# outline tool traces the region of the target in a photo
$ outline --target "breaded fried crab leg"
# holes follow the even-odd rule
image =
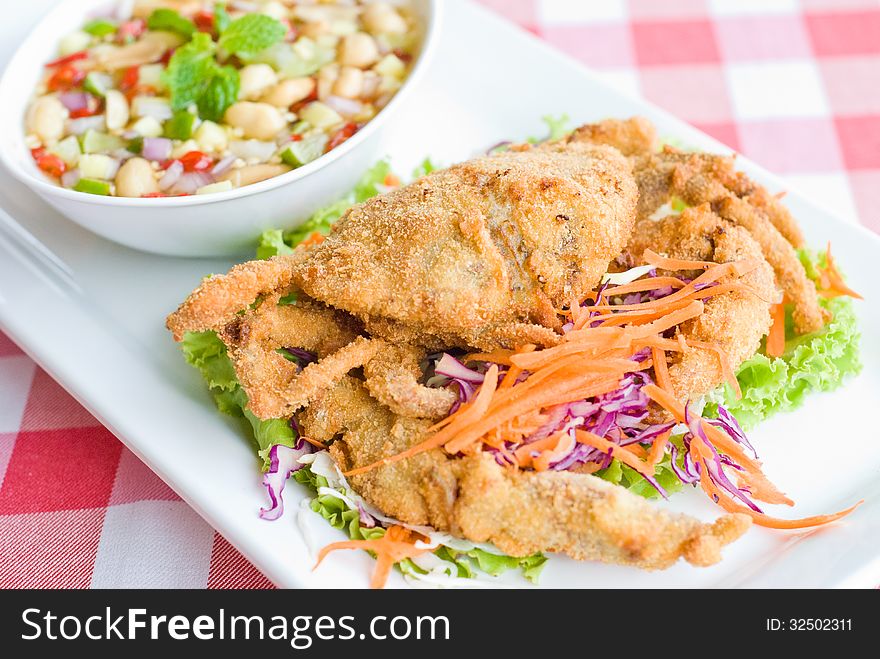
[[[682,558],[696,566],[710,565],[720,560],[722,547],[738,538],[749,528],[751,521],[746,515],[724,515],[710,525],[686,515],[667,512],[620,487],[588,474],[518,471],[498,465],[490,455],[455,458],[439,449],[434,449],[351,478],[350,484],[357,492],[386,515],[412,525],[428,525],[475,542],[490,542],[509,555],[522,556],[541,551],[564,553],[579,560],[595,560],[650,569],[666,569]],[[371,397],[362,383],[348,376],[298,415],[300,426],[309,438],[330,443],[331,454],[341,469],[350,470],[393,456],[424,440],[431,422],[399,417]]]
[[[821,329],[827,319],[827,313],[819,306],[815,289],[794,249],[804,246],[802,234],[795,220],[781,202],[741,172],[734,171],[734,157],[681,151],[667,146],[658,151],[656,135],[650,123],[639,117],[626,120],[610,120],[578,128],[563,143],[591,142],[615,146],[631,159],[640,194],[638,213],[640,221],[649,218],[659,209],[677,196],[693,207],[708,202],[721,217],[748,230],[761,247],[764,256],[773,268],[780,286],[789,302],[793,304],[795,329],[800,335]]]
[[[698,317],[681,325],[680,332],[687,343],[712,344],[713,349],[690,346],[682,352],[673,352],[668,374],[673,393],[680,401],[694,399],[709,392],[726,379],[725,365],[731,374],[759,349],[761,338],[767,334],[771,325],[770,306],[782,297],[776,289],[773,271],[762,255],[761,248],[746,229],[728,222],[712,212],[708,204],[685,209],[681,215],[671,215],[658,221],[646,219],[639,222],[627,250],[637,262],[648,249],[682,260],[724,263],[755,260],[758,266],[737,280],[746,290],[732,290],[706,299],[704,312]],[[674,276],[689,275],[696,277],[699,273],[674,272]],[[718,284],[731,283],[723,278]],[[728,360],[726,365],[719,362],[722,358]]]

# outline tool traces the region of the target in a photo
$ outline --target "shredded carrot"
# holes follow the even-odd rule
[[[671,287],[676,289],[684,287],[685,283],[678,278],[666,276],[664,277],[659,276],[653,278],[637,280],[626,284],[617,285],[606,289],[604,293],[605,297],[613,297],[636,292],[642,292],[667,287]]]
[[[575,433],[578,442],[583,443],[598,449],[612,457],[617,459],[637,471],[641,474],[652,478],[654,475],[654,467],[641,460],[627,448],[619,445],[586,430],[577,429]]]
[[[701,478],[700,483],[702,488],[711,499],[728,512],[745,514],[752,518],[756,525],[768,528],[781,529],[799,529],[820,526],[836,521],[849,514],[862,504],[863,500],[844,510],[835,513],[808,517],[799,519],[789,520],[772,517],[753,510],[735,501],[727,494],[719,489],[710,478]],[[702,463],[702,468],[704,472],[708,469],[704,457],[696,459]],[[703,441],[698,438],[697,444]]]
[[[606,299],[670,286],[675,292],[643,303],[614,305],[606,303],[583,306],[574,299],[565,313],[571,324],[558,345],[538,350],[534,345],[469,355],[467,359],[491,364],[473,400],[430,428],[427,438],[399,454],[345,473],[351,477],[413,456],[425,451],[441,448],[451,455],[474,455],[489,447],[516,469],[546,470],[572,452],[575,442],[585,444],[615,458],[649,479],[670,448],[671,429],[652,440],[650,449],[635,442],[627,447],[583,429],[556,432],[537,440],[531,439],[574,403],[586,401],[618,389],[626,374],[653,369],[655,384],[644,384],[641,391],[679,422],[685,422],[685,407],[674,397],[666,353],[697,349],[711,351],[718,359],[721,376],[740,394],[729,354],[716,343],[689,339],[679,330],[672,339],[662,335],[703,314],[705,299],[731,292],[756,294],[737,279],[759,266],[756,259],[719,263],[672,259],[647,251],[644,257],[649,264],[671,270],[702,270],[696,278],[687,283],[671,277],[659,277],[606,288]],[[794,505],[792,501],[765,477],[757,460],[748,455],[740,444],[719,427],[689,410],[686,421],[696,434],[690,442],[689,455],[702,470],[702,490],[725,509],[749,514],[758,524],[778,528],[804,528],[834,521],[852,510],[798,520],[778,520],[747,509],[726,493],[711,479],[709,467],[717,468],[715,450],[729,457],[740,468],[728,475],[754,500],[772,504]],[[843,294],[829,250],[827,267],[823,271],[828,290]],[[647,347],[651,357],[637,361],[632,356]],[[593,462],[577,469],[589,473],[600,467]],[[781,324],[779,306],[774,308],[774,324]],[[499,383],[499,365],[508,366]],[[588,298],[599,299],[595,291]]]
[[[398,187],[401,185],[401,181],[399,177],[392,173],[388,173],[384,180],[384,185],[390,187]]]
[[[308,437],[301,434],[300,438],[312,445],[318,448],[327,450],[327,445],[317,440]]]
[[[718,359],[720,368],[724,378],[731,387],[737,399],[742,397],[741,387],[731,365],[729,357],[726,352],[717,344],[701,341],[692,340],[686,345],[697,348],[708,350],[715,353]],[[682,342],[684,338],[680,335]]]
[[[420,540],[425,540],[419,534],[400,526],[395,525],[388,528],[382,537],[369,540],[353,540],[337,542],[326,546],[319,552],[314,569],[318,567],[327,555],[333,551],[343,549],[361,549],[373,552],[376,556],[376,566],[371,581],[371,587],[375,589],[383,588],[394,565],[402,560],[420,555],[430,551],[430,549],[416,547],[415,543]]]
[[[671,429],[654,439],[646,461],[649,466],[655,467],[662,459],[665,453],[672,431]]]
[[[844,296],[849,296],[860,300],[864,298],[846,285],[841,274],[837,268],[831,253],[831,245],[829,241],[827,246],[826,255],[826,264],[824,268],[818,268],[820,276],[819,283],[819,294],[828,299]]]
[[[713,262],[676,259],[662,256],[647,248],[643,255],[644,263],[668,270],[673,270],[677,271],[684,270],[697,270],[702,269],[706,270],[717,264]]]
[[[537,471],[544,471],[549,469],[550,465],[558,461],[567,455],[575,445],[576,440],[567,432],[557,434],[553,448],[542,451],[537,457],[532,459],[532,467]]]
[[[772,305],[770,310],[772,322],[771,327],[766,342],[766,354],[772,357],[779,357],[783,355],[785,350],[785,308],[783,302]]]
[[[776,488],[762,473],[759,462],[748,456],[740,446],[725,433],[704,419],[700,419],[701,428],[716,448],[736,461],[745,470],[739,473],[739,478],[747,483],[754,498],[769,503],[783,503],[787,505],[794,505],[792,501]],[[645,394],[659,405],[671,413],[678,422],[685,422],[684,406],[669,393],[652,384],[648,384],[643,387]]]
[[[325,236],[319,232],[315,231],[303,240],[300,244],[305,245],[316,245],[321,243],[325,240]]]
[[[469,354],[464,357],[465,362],[477,361],[507,365],[511,365],[511,356],[515,353],[510,350],[497,350],[489,353],[473,353]]]

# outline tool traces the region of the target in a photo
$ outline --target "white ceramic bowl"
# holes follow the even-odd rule
[[[264,230],[277,227],[293,228],[318,209],[348,193],[364,171],[384,154],[380,154],[382,131],[393,129],[393,120],[417,85],[435,49],[440,23],[441,0],[411,0],[423,24],[424,40],[411,75],[389,104],[355,136],[314,162],[280,176],[231,191],[200,196],[142,199],[91,195],[62,188],[45,177],[35,165],[24,140],[24,115],[45,63],[53,58],[60,38],[85,21],[85,17],[99,10],[116,5],[112,0],[66,0],[44,18],[20,46],[0,80],[0,158],[9,171],[69,219],[110,240],[144,251],[177,256],[230,256],[252,252],[257,237]]]

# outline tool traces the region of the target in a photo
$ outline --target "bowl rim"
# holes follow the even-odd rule
[[[341,145],[304,166],[254,184],[227,191],[208,194],[173,197],[141,198],[95,195],[76,191],[48,182],[23,169],[10,152],[9,143],[4,141],[0,142],[0,160],[14,177],[39,192],[70,201],[114,207],[166,208],[213,204],[258,194],[300,181],[340,160],[366,140],[384,124],[422,78],[430,63],[438,41],[442,18],[442,0],[422,0],[427,4],[425,15],[425,34],[415,64],[401,87],[387,104],[363,128]],[[69,3],[60,3],[36,24],[16,49],[0,76],[0,97],[11,84],[10,80],[15,70],[21,66],[24,59],[24,52],[36,37],[41,28],[59,13],[69,10]],[[83,14],[89,11],[89,7],[83,7]],[[30,94],[25,102],[30,103]]]

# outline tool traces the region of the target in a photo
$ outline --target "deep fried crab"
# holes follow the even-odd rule
[[[215,330],[225,343],[254,415],[266,419],[295,416],[310,440],[327,443],[337,465],[351,473],[352,487],[379,510],[408,524],[427,525],[479,542],[490,541],[515,556],[545,550],[647,568],[665,568],[681,557],[698,566],[717,562],[721,547],[742,534],[751,522],[747,516],[728,514],[709,526],[689,517],[664,512],[624,490],[585,473],[510,470],[485,454],[448,451],[437,445],[406,458],[400,455],[431,436],[432,420],[447,419],[457,398],[450,389],[427,387],[423,365],[429,353],[448,349],[496,351],[523,346],[564,348],[566,319],[590,297],[611,262],[637,264],[648,250],[708,271],[718,264],[750,263],[745,270],[727,269],[710,284],[719,287],[702,297],[693,286],[681,304],[698,311],[667,327],[675,337],[658,336],[651,348],[654,373],[682,403],[710,391],[755,351],[770,325],[770,306],[781,301],[780,288],[794,305],[797,330],[812,331],[824,322],[813,289],[793,249],[802,242],[795,222],[777,199],[733,169],[732,158],[657,148],[653,127],[641,119],[584,125],[565,140],[536,147],[518,146],[505,153],[460,164],[350,209],[324,241],[299,247],[290,255],[236,266],[227,274],[206,279],[167,321],[177,340],[187,331]],[[303,349],[317,358],[306,366],[286,359],[284,349]],[[702,273],[660,268],[657,274],[693,280]],[[690,206],[681,213],[657,213],[677,197]]]
[[[449,347],[497,348],[527,343],[554,345],[562,322],[555,311],[590,291],[629,238],[635,218],[637,191],[628,162],[612,147],[576,144],[553,152],[527,148],[492,157],[479,158],[427,176],[403,188],[353,207],[339,220],[333,233],[320,244],[298,248],[294,254],[235,266],[228,274],[207,278],[167,321],[178,341],[186,331],[216,330],[226,342],[254,413],[261,418],[283,417],[308,404],[316,392],[351,370],[369,364],[367,384],[377,397],[400,413],[430,417],[441,416],[451,403],[448,397],[420,385],[414,367],[430,350]],[[325,326],[332,316],[349,329],[349,342],[299,371],[276,350],[292,346],[314,349],[296,342],[297,324]],[[271,302],[296,291],[304,306],[287,310]],[[354,323],[362,324],[366,333],[358,337]]]

